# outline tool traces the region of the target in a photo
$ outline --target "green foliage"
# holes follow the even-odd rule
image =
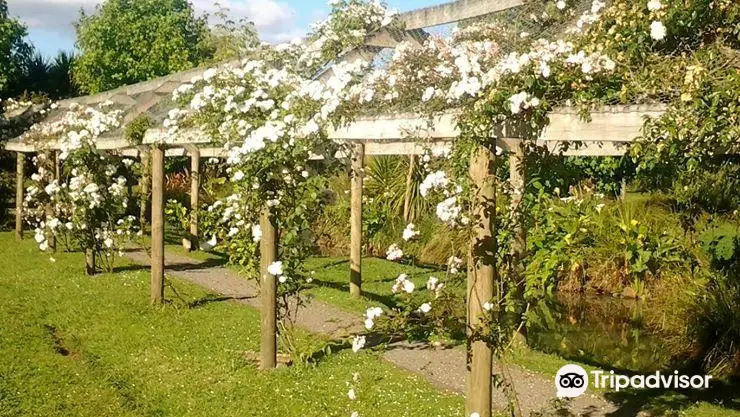
[[[185,0],[109,0],[96,8],[95,14],[89,15],[82,13],[77,24],[77,46],[81,53],[74,67],[74,79],[82,89],[90,93],[95,93],[173,73],[191,68],[209,60],[213,52],[208,42],[209,34],[205,18],[197,17],[191,5]]]
[[[16,96],[27,97],[42,97],[55,100],[69,98],[79,95],[79,91],[73,81],[71,72],[75,57],[72,53],[61,51],[51,60],[45,57],[41,53],[37,52],[29,56],[23,64],[23,72],[21,77],[13,84],[9,86],[8,93]]]
[[[215,14],[218,22],[211,28],[208,39],[209,47],[214,51],[210,63],[217,64],[236,59],[243,58],[252,53],[260,44],[259,36],[253,22],[240,19],[237,23],[229,18],[229,9],[216,3],[219,8]]]
[[[569,157],[561,155],[560,152],[549,152],[543,148],[531,146],[527,151],[525,160],[528,192],[536,193],[541,189],[551,193],[558,189],[564,192],[572,187],[576,187],[582,184],[588,184],[593,187],[599,192],[609,196],[616,196],[620,194],[622,185],[620,181],[631,177],[634,172],[633,164],[629,158],[607,157]]]
[[[736,278],[727,278],[719,276],[711,282],[704,298],[697,301],[696,305],[689,311],[688,330],[688,336],[694,350],[693,355],[700,363],[702,369],[716,377],[740,377],[740,347],[737,342],[740,338],[740,280]]]
[[[7,98],[7,88],[20,80],[23,74],[24,65],[31,54],[32,48],[24,39],[27,34],[27,29],[21,22],[16,19],[9,16],[7,3],[6,0],[0,0],[0,98]]]
[[[51,63],[51,67],[48,75],[49,79],[48,83],[48,88],[44,90],[51,98],[60,99],[64,99],[79,96],[80,94],[78,87],[74,82],[72,78],[72,71],[76,57],[73,52],[59,51]]]
[[[189,230],[189,210],[177,200],[171,199],[166,202],[164,210],[167,222],[170,226],[182,231]]]
[[[735,212],[740,206],[740,165],[736,156],[732,156],[717,164],[709,162],[700,169],[692,171],[684,170],[674,173],[676,177],[672,184],[672,188],[669,192],[669,196],[674,199],[677,207],[681,214],[693,219],[702,212],[725,214]]]
[[[27,60],[24,75],[24,83],[23,87],[26,91],[37,92],[44,92],[49,86],[49,80],[48,76],[50,71],[50,64],[47,59],[41,53],[36,52]]]
[[[421,196],[419,187],[424,178],[425,171],[415,155],[409,183],[409,173],[411,161],[409,157],[382,156],[372,158],[367,162],[365,170],[366,176],[363,196],[365,200],[363,219],[368,238],[372,238],[387,222],[393,221],[397,218],[404,219],[404,212],[408,200],[408,222],[412,222],[429,212],[429,202]]]
[[[125,129],[125,138],[133,145],[138,145],[143,143],[144,136],[147,130],[152,127],[152,121],[150,117],[146,113],[138,116],[127,125]]]
[[[740,224],[725,223],[704,232],[701,236],[702,249],[711,256],[712,262],[714,267],[736,277],[740,276]]]
[[[589,289],[594,291],[619,294],[626,290],[625,295],[644,297],[648,295],[650,286],[665,273],[671,272],[676,268],[682,271],[689,271],[694,267],[688,254],[692,244],[682,240],[683,232],[676,218],[658,209],[639,211],[631,206],[615,206],[609,202],[594,196],[586,190],[569,197],[561,199],[540,196],[541,200],[532,208],[535,221],[528,229],[527,243],[531,258],[526,263],[527,296],[535,296],[539,293],[551,293],[557,288],[568,291],[578,291]]]

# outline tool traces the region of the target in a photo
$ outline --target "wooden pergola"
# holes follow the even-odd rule
[[[451,112],[432,117],[410,114],[360,118],[349,125],[329,132],[330,139],[349,145],[352,172],[351,187],[351,238],[349,282],[352,296],[360,296],[362,288],[362,215],[363,169],[365,157],[379,155],[420,155],[432,147],[445,145],[459,137],[455,113]],[[630,142],[640,135],[645,117],[657,117],[665,111],[665,105],[637,105],[633,106],[610,106],[592,110],[590,122],[583,122],[575,108],[558,108],[550,114],[550,125],[536,138],[510,126],[500,125],[490,133],[491,142],[504,151],[510,161],[512,186],[521,190],[525,184],[519,169],[524,162],[523,143],[534,143],[555,151],[565,143],[577,144],[568,148],[563,155],[578,156],[618,156],[624,154]],[[193,248],[197,237],[201,158],[225,158],[226,151],[197,130],[181,131],[175,140],[162,144],[166,129],[156,128],[147,131],[141,144],[131,144],[121,129],[98,139],[98,149],[131,157],[139,157],[151,170],[151,302],[160,303],[164,297],[165,252],[164,247],[164,159],[171,156],[189,156],[191,160],[191,219],[189,232]],[[490,14],[521,5],[522,0],[463,0],[404,13],[398,18],[406,24],[406,31],[401,34],[383,30],[368,39],[366,46],[345,52],[341,59],[352,61],[358,58],[370,59],[382,48],[393,47],[404,39],[418,39],[426,28]],[[206,69],[195,69],[99,94],[62,101],[52,118],[66,111],[74,103],[93,105],[110,101],[124,110],[124,124],[142,115],[147,115],[161,125],[173,91],[183,83],[203,74]],[[263,234],[261,245],[262,348],[262,368],[268,369],[276,366],[276,280],[265,271],[276,258],[278,233],[268,215],[263,215],[261,223]],[[466,415],[476,411],[483,417],[490,417],[492,358],[491,348],[482,342],[474,342],[472,346]],[[470,267],[468,303],[470,327],[476,324],[484,302],[491,298],[496,271],[491,263],[477,263]],[[18,138],[6,143],[5,150],[17,152],[16,235],[22,239],[25,166],[25,154],[59,149],[55,142],[39,148]],[[479,184],[478,197],[481,205],[492,192],[493,160],[496,154],[488,148],[479,150],[471,162],[471,178]],[[479,247],[495,234],[489,214],[479,209],[481,215],[473,248]],[[141,186],[149,186],[144,178]]]

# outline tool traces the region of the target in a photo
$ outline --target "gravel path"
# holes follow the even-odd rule
[[[390,345],[384,354],[385,359],[397,366],[422,376],[440,389],[462,394],[465,389],[466,359],[464,350],[459,348],[435,348],[427,344],[401,342]],[[166,252],[166,274],[194,283],[234,301],[259,309],[258,287],[253,281],[245,279],[230,269],[197,261],[185,256]],[[328,336],[334,339],[342,339],[363,331],[362,317],[316,300],[312,300],[300,309],[296,324],[303,329]],[[552,407],[556,392],[553,380],[510,364],[507,368],[511,376],[524,416],[528,416],[533,412],[541,412],[544,416],[561,415],[563,411],[555,411]],[[573,415],[594,417],[615,415],[617,407],[600,396],[588,393],[569,402],[566,407]],[[129,258],[138,264],[149,265],[149,256],[140,249],[126,253]],[[493,395],[495,406],[503,409],[508,404],[502,390],[494,388]]]

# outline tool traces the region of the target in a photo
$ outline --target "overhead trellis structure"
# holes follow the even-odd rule
[[[197,247],[198,226],[197,211],[199,199],[201,158],[225,158],[228,152],[200,130],[184,130],[170,138],[165,128],[149,128],[138,143],[132,142],[125,127],[139,117],[147,117],[153,126],[161,126],[171,108],[176,107],[171,95],[179,86],[203,75],[206,69],[200,68],[93,95],[63,101],[46,117],[47,122],[59,119],[73,104],[94,105],[110,102],[112,107],[123,112],[123,126],[97,140],[97,149],[148,160],[151,170],[151,227],[152,247],[151,270],[151,301],[160,303],[164,296],[164,159],[169,156],[189,156],[191,160],[191,204],[193,208],[189,229],[191,247]],[[520,190],[524,185],[520,168],[524,162],[523,143],[532,143],[569,156],[624,156],[631,141],[640,136],[646,118],[660,117],[667,108],[662,104],[649,105],[609,106],[590,110],[590,122],[583,121],[576,108],[558,107],[549,114],[549,125],[540,132],[533,132],[514,125],[500,124],[489,133],[492,141],[510,159],[512,187]],[[347,145],[344,156],[352,167],[351,208],[350,288],[353,295],[360,295],[362,288],[362,220],[363,164],[366,156],[383,155],[420,155],[435,147],[444,146],[459,137],[455,111],[451,111],[431,117],[414,114],[385,115],[359,118],[347,125],[328,132],[331,139]],[[454,23],[511,10],[523,4],[522,0],[462,0],[403,13],[399,17],[406,30],[384,29],[369,37],[363,46],[345,51],[338,60],[351,61],[359,59],[371,62],[380,50],[394,47],[403,41],[421,43],[427,35],[425,28]],[[473,345],[468,408],[479,410],[482,417],[490,417],[491,369],[491,347]],[[59,149],[55,141],[38,146],[19,137],[6,143],[5,150],[17,152],[18,159],[17,180],[16,232],[22,237],[23,184],[25,176],[25,154]],[[262,366],[268,368],[275,363],[275,285],[269,285],[263,289],[263,325]],[[482,185],[491,175],[493,155],[477,151],[471,163],[471,178],[481,181],[481,199],[493,190]],[[480,298],[492,292],[494,272],[490,266],[476,269],[469,289]],[[269,265],[275,257],[277,231],[263,234],[262,249],[263,263]],[[490,241],[493,231],[488,227],[479,228],[475,242]],[[469,293],[469,317],[476,317],[482,310],[481,302],[472,302]],[[330,69],[316,77],[326,77]],[[263,230],[269,229],[269,223],[263,223]]]

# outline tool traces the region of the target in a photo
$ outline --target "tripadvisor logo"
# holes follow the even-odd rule
[[[569,364],[562,367],[556,374],[555,383],[557,390],[557,396],[563,398],[573,398],[582,395],[588,388],[589,380],[593,381],[594,388],[601,389],[610,389],[618,392],[623,389],[630,388],[641,389],[645,388],[684,389],[690,388],[697,389],[709,389],[709,381],[713,379],[711,375],[683,375],[676,371],[664,374],[659,371],[649,375],[636,375],[630,376],[617,374],[613,371],[607,372],[600,370],[591,371],[590,374],[578,365]]]
[[[555,383],[557,390],[557,396],[560,397],[573,398],[582,395],[587,390],[589,379],[587,372],[581,367],[577,365],[569,364],[564,366],[558,371],[555,379]]]

